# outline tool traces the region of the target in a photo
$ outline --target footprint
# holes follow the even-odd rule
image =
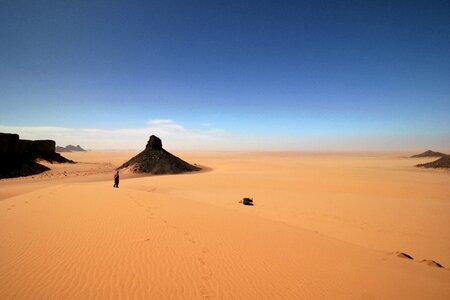
[[[208,291],[205,286],[201,285],[200,286],[200,292],[204,300],[205,299],[210,299],[210,297]]]

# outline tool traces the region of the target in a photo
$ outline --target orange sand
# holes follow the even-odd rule
[[[431,160],[402,158],[388,155],[208,152],[175,153],[189,162],[210,167],[211,171],[184,175],[137,177],[123,173],[119,189],[113,189],[113,169],[138,152],[90,152],[86,153],[63,153],[66,157],[81,162],[75,165],[50,165],[52,170],[34,177],[0,180],[0,299],[116,299],[120,298],[143,299],[450,299],[450,171],[417,169],[413,165]],[[244,196],[254,197],[255,206],[250,207],[237,203]],[[398,252],[408,253],[414,260],[399,257]],[[437,262],[446,268],[439,268],[424,260]]]

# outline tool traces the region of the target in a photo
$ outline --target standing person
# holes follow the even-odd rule
[[[114,176],[114,187],[117,188],[119,187],[119,171],[116,171],[116,174]]]

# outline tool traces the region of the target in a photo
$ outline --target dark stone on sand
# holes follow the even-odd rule
[[[422,164],[418,164],[417,167],[432,168],[450,168],[450,155],[445,155],[440,158],[432,162]]]
[[[253,198],[246,197],[244,198],[240,201],[244,204],[242,205],[247,205],[251,206],[255,205],[253,203]]]
[[[122,169],[126,168],[135,173],[167,174],[176,174],[201,170],[200,168],[192,165],[166,151],[162,146],[161,139],[153,135],[152,135],[149,140],[144,151],[140,153],[123,164],[117,169]]]
[[[440,152],[436,152],[431,150],[428,150],[424,152],[423,153],[411,156],[411,158],[415,158],[430,157],[441,157],[447,155],[445,154]]]

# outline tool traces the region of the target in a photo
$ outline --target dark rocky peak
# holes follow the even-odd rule
[[[162,143],[161,139],[155,136],[156,135],[151,135],[149,140],[146,146],[146,150],[162,150]]]

